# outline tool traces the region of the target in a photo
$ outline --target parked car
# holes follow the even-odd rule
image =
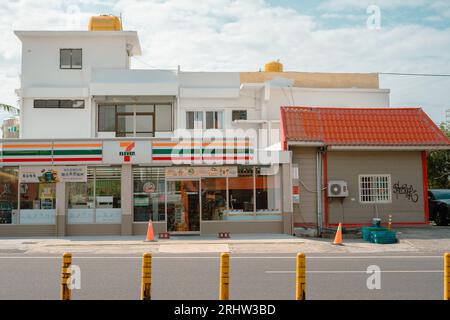
[[[430,220],[434,221],[437,225],[442,226],[447,226],[450,222],[450,189],[433,189],[428,191],[429,207],[429,214]]]

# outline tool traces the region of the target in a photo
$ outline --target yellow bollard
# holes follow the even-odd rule
[[[303,253],[299,253],[297,254],[296,265],[296,300],[305,300],[306,298],[306,293],[305,295],[306,287],[306,261],[305,254]]]
[[[444,256],[444,300],[450,300],[450,253],[445,253]]]
[[[62,263],[61,284],[61,290],[60,294],[61,300],[71,300],[71,291],[68,285],[69,285],[71,274],[70,269],[72,262],[72,254],[70,253],[64,253],[63,256]]]
[[[220,279],[219,298],[221,300],[229,300],[229,253],[222,253],[220,257]]]
[[[143,253],[142,266],[141,287],[141,300],[151,300],[151,283],[152,261],[152,254],[150,253],[145,253],[144,255]]]

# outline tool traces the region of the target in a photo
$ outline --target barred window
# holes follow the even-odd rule
[[[371,175],[359,175],[359,197],[361,203],[391,203],[391,175]]]

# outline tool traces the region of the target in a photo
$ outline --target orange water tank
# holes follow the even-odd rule
[[[116,16],[112,15],[100,15],[98,16],[92,16],[89,21],[88,30],[91,31],[121,31],[122,29],[122,24],[120,18]]]
[[[264,71],[267,72],[283,72],[283,64],[278,61],[273,61],[266,63],[264,67]]]

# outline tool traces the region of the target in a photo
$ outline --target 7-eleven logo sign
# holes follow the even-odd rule
[[[124,149],[124,150],[119,152],[119,156],[123,156],[124,158],[124,162],[130,162],[131,156],[133,156],[135,155],[135,151],[131,151],[135,148],[135,142],[120,142],[120,148]]]

